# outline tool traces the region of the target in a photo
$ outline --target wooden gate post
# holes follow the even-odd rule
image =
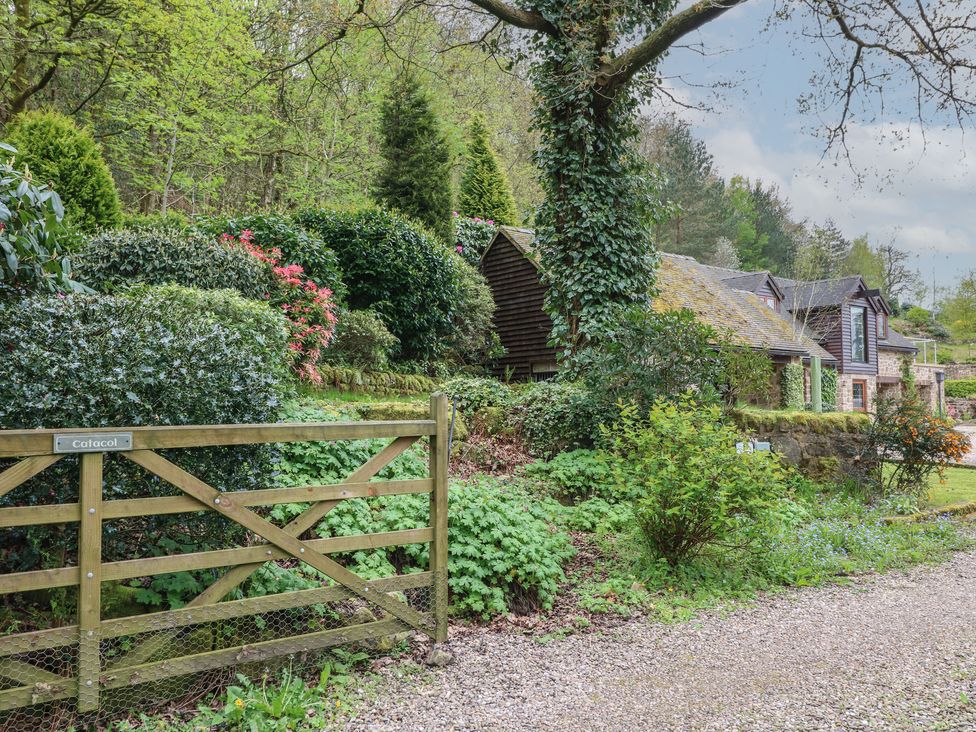
[[[449,426],[447,397],[443,394],[433,394],[430,400],[431,417],[436,423],[436,434],[430,438],[430,476],[433,482],[433,489],[430,495],[430,517],[433,536],[429,552],[430,559],[429,568],[433,575],[433,608],[435,627],[435,642],[447,641],[448,625],[447,619],[448,609],[448,465],[449,458],[448,437]]]
[[[78,543],[80,583],[78,598],[79,651],[78,658],[78,710],[83,713],[97,710],[99,703],[101,564],[102,554],[102,485],[103,453],[86,453],[81,455],[80,502],[81,512]]]

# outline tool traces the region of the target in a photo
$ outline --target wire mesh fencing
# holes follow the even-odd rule
[[[284,670],[296,676],[316,672],[335,649],[353,645],[362,658],[401,652],[421,636],[437,641],[446,639],[447,587],[446,560],[446,400],[434,396],[429,420],[332,424],[113,429],[130,436],[131,446],[115,454],[88,451],[65,457],[51,450],[65,434],[48,431],[0,432],[0,499],[0,554],[0,729],[13,732],[78,728],[119,715],[180,702],[190,704],[225,687],[237,674],[264,676]],[[340,484],[241,491],[218,490],[160,453],[177,448],[315,440],[358,439],[389,436],[393,440]],[[405,493],[430,494],[430,525],[378,534],[308,538],[309,530],[342,500]],[[430,563],[428,570],[369,579],[355,575],[340,559],[351,552],[428,543]],[[426,480],[374,481],[375,475],[418,439],[430,439],[430,475]],[[133,462],[170,489],[136,497],[113,495],[106,500],[114,462]],[[185,532],[205,531],[203,522],[216,520],[230,546],[185,552],[170,523],[164,539],[156,518],[178,514],[196,518],[175,525]],[[38,490],[37,479],[54,466],[57,486],[73,473],[76,490]],[[301,512],[279,520],[271,519],[271,506],[300,501]],[[29,568],[33,562],[50,565],[53,546],[61,551],[55,566]],[[179,608],[164,595],[191,599]],[[172,608],[146,612],[148,606]],[[47,533],[29,532],[40,525]]]

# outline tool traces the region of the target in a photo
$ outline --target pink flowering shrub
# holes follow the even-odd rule
[[[479,217],[472,218],[461,216],[454,211],[455,235],[455,251],[463,257],[470,264],[477,267],[481,257],[494,236],[496,229],[495,222],[491,219],[486,220]]]
[[[225,244],[242,248],[259,261],[270,266],[274,276],[274,286],[271,292],[265,293],[265,298],[272,306],[280,309],[287,319],[289,331],[289,349],[291,356],[291,367],[299,378],[317,384],[322,380],[317,368],[323,351],[334,337],[336,321],[335,306],[332,290],[318,285],[306,276],[303,268],[296,264],[281,265],[281,251],[275,248],[264,249],[254,242],[251,230],[243,230],[237,238],[223,233],[220,238]]]

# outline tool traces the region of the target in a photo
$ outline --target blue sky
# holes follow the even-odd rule
[[[823,118],[799,111],[798,98],[811,89],[810,76],[822,67],[816,40],[796,37],[803,27],[798,19],[762,30],[773,9],[772,0],[756,0],[729,12],[688,39],[689,45],[700,41],[707,55],[688,49],[676,49],[661,68],[674,95],[683,101],[710,107],[710,111],[678,110],[707,144],[721,173],[728,177],[738,174],[775,183],[791,203],[795,216],[818,222],[832,217],[849,238],[866,233],[876,243],[892,242],[912,255],[913,268],[919,270],[931,291],[933,277],[939,287],[951,286],[966,272],[976,269],[976,215],[972,212],[976,187],[976,135],[972,129],[962,131],[950,120],[937,120],[923,130],[908,117],[902,89],[886,90],[889,105],[884,115],[849,127],[848,143],[853,163],[862,176],[861,183],[845,161],[823,156],[824,142],[813,133],[823,121],[837,121],[829,109]],[[711,86],[719,81],[734,82],[734,87],[716,90]]]

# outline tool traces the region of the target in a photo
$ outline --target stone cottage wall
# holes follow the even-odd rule
[[[809,412],[787,413],[742,411],[733,413],[733,419],[746,436],[752,439],[770,442],[772,450],[787,462],[796,466],[808,477],[817,480],[838,481],[846,477],[861,474],[865,468],[861,456],[867,444],[866,431],[870,424],[869,418],[864,414],[835,412],[820,414]]]

